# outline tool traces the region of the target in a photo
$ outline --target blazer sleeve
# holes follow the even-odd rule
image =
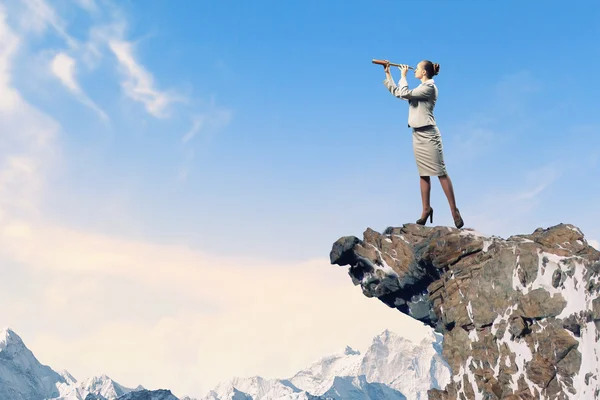
[[[385,78],[383,82],[386,87],[390,92],[394,96],[403,100],[408,100],[405,98],[401,97],[400,92],[400,87],[396,86],[392,79]]]
[[[393,94],[397,97],[408,100],[426,100],[434,97],[435,93],[435,89],[431,86],[426,84],[421,85],[416,88],[412,90],[408,89],[408,83],[405,77],[402,77],[399,81],[394,93]]]

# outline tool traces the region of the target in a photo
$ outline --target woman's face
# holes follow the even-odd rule
[[[416,69],[415,70],[415,78],[420,79],[421,79],[424,77],[426,77],[426,73],[422,66],[422,62],[419,62]]]

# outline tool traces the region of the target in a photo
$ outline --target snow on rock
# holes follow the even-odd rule
[[[432,389],[428,394],[431,400],[514,398],[549,399],[587,399],[600,398],[600,252],[588,244],[579,228],[564,223],[546,229],[538,228],[532,234],[512,236],[506,239],[484,235],[476,231],[406,224],[399,228],[389,227],[381,234],[367,227],[362,240],[352,236],[344,236],[334,243],[330,255],[331,263],[348,267],[353,284],[360,285],[365,296],[378,299],[388,306],[429,325],[444,336],[443,355],[452,372],[451,380],[439,389]]]

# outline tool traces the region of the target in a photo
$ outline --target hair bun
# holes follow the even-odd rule
[[[433,67],[434,75],[437,75],[438,74],[440,69],[440,65],[437,63],[433,63]]]

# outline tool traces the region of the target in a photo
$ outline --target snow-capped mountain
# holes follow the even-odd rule
[[[394,400],[406,400],[406,397],[401,392],[390,387],[382,383],[376,382],[368,382],[364,375],[353,377],[349,376],[343,377],[335,377],[331,388],[321,396],[327,399],[340,400],[350,399],[357,400],[375,400],[379,399]]]
[[[59,386],[67,384],[67,379],[50,368],[40,363],[15,332],[8,328],[0,330],[0,400],[41,400],[60,396]]]
[[[427,389],[444,387],[450,378],[448,367],[441,357],[440,337],[432,333],[418,345],[387,330],[374,338],[364,354],[347,346],[341,353],[323,357],[288,379],[265,379],[261,377],[237,378],[220,384],[206,395],[203,400],[404,400],[427,399]],[[10,329],[0,330],[0,400],[179,400],[168,390],[149,391],[140,386],[134,389],[124,387],[105,375],[78,381],[67,371],[56,372],[49,367],[41,364],[16,333]]]
[[[0,330],[0,400],[113,400],[117,399],[134,400],[177,400],[169,391],[148,391],[139,385],[136,389],[126,388],[105,375],[89,378],[83,381],[79,382],[67,371],[56,372],[49,367],[41,364],[16,333],[9,328]],[[130,394],[140,391],[140,394],[136,397]],[[133,397],[125,397],[129,394]]]
[[[326,393],[333,384],[336,377],[356,376],[365,376],[367,382],[373,382],[382,383],[401,392],[408,399],[427,399],[427,389],[443,387],[450,381],[450,372],[448,366],[441,356],[441,337],[432,333],[417,345],[401,336],[387,330],[375,337],[369,347],[363,355],[349,348],[342,354],[325,357],[318,361],[308,368],[297,373],[290,381],[296,386],[313,394],[320,395]]]
[[[161,389],[152,391],[143,389],[141,390],[132,391],[118,398],[118,400],[180,400],[168,390]]]
[[[432,333],[417,344],[387,330],[375,337],[364,355],[348,346],[342,353],[324,357],[288,379],[236,378],[229,382],[220,384],[202,400],[230,400],[244,399],[260,400],[283,399],[289,400],[304,399],[346,399],[353,400],[382,399],[397,399],[422,400],[427,399],[427,390],[434,388],[442,388],[450,381],[450,372],[448,366],[441,356],[441,337]]]
[[[290,400],[324,400],[325,398],[314,396],[292,385],[289,381],[277,379],[265,379],[261,377],[253,377],[249,378],[235,378],[229,382],[220,384],[213,390],[208,393],[202,400],[246,400],[267,399]]]
[[[65,380],[68,385],[75,384],[77,381],[68,371],[64,370],[63,371],[59,371],[59,373]]]
[[[98,377],[92,377],[78,383],[72,376],[72,381],[67,385],[60,385],[59,390],[62,395],[55,400],[85,400],[89,393],[95,395],[94,400],[110,400],[119,398],[124,395],[133,391],[145,390],[141,385],[134,389],[127,388],[119,384],[106,375],[102,375]]]

